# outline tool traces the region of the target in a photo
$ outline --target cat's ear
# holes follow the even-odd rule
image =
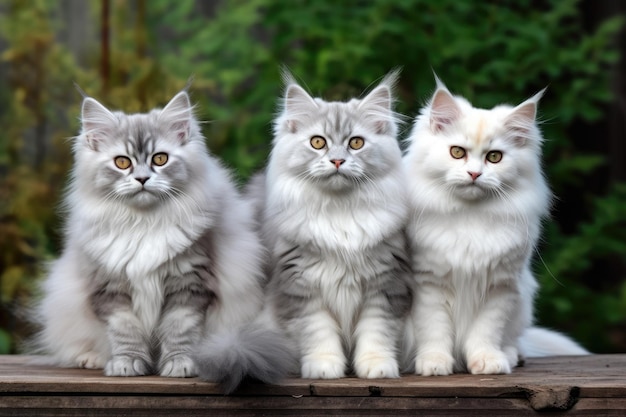
[[[437,88],[431,100],[430,107],[430,127],[433,133],[439,133],[455,123],[461,115],[461,111],[455,99],[442,82],[435,76],[437,84]]]
[[[158,120],[168,133],[177,138],[180,142],[184,143],[189,140],[192,119],[193,117],[193,107],[191,104],[190,99],[186,91],[181,91],[165,106],[159,115]]]
[[[305,118],[318,108],[318,106],[314,99],[299,85],[291,78],[285,78],[286,86],[283,102],[283,106],[284,114],[287,116],[284,123],[287,130],[291,133],[296,133],[299,127],[299,123],[302,118]]]
[[[92,149],[97,151],[100,143],[110,136],[118,121],[117,117],[105,107],[96,100],[90,97],[87,97],[83,100],[81,113],[82,133],[88,146]]]
[[[510,138],[519,146],[524,146],[528,140],[536,136],[532,134],[536,119],[538,103],[546,90],[545,88],[513,109],[510,115],[506,118],[505,123]]]
[[[374,121],[374,127],[377,134],[388,134],[392,132],[394,124],[393,101],[393,89],[399,76],[400,70],[394,70],[387,75],[367,96],[362,99],[357,108]]]

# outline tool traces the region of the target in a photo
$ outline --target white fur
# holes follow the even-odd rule
[[[453,96],[439,83],[438,88],[431,101],[417,118],[409,138],[410,144],[404,162],[412,211],[408,231],[412,247],[415,282],[415,297],[412,316],[407,329],[407,368],[423,375],[447,375],[455,370],[481,374],[509,373],[517,362],[519,353],[518,339],[532,323],[532,305],[537,286],[530,269],[530,260],[539,236],[541,219],[549,213],[550,193],[540,166],[542,138],[535,122],[536,105],[541,93],[516,107],[502,105],[489,110],[473,108],[465,99]],[[494,150],[501,151],[503,155],[501,162],[491,163],[486,160],[487,153]],[[466,157],[457,160],[450,155],[452,145],[466,149]],[[473,184],[471,173],[481,173]]]
[[[520,340],[520,351],[524,357],[567,356],[586,355],[590,353],[568,337],[555,331],[537,327],[532,327],[525,330]]]

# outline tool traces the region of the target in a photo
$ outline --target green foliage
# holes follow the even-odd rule
[[[607,69],[619,56],[610,46],[615,33],[624,25],[621,19],[608,20],[592,33],[584,32],[577,0],[475,2],[411,0],[330,1],[238,0],[217,3],[196,1],[140,0],[133,3],[111,0],[110,74],[106,80],[100,72],[99,43],[89,45],[90,54],[75,56],[54,38],[60,24],[57,2],[0,0],[0,35],[8,46],[1,58],[9,70],[8,80],[0,91],[0,107],[8,109],[0,118],[0,171],[9,173],[0,179],[0,267],[2,315],[11,310],[21,298],[28,298],[33,280],[41,274],[40,263],[58,253],[58,219],[55,209],[71,159],[66,138],[76,134],[80,98],[71,85],[75,82],[106,105],[128,111],[143,111],[164,103],[192,77],[191,91],[200,119],[210,121],[204,128],[210,148],[233,167],[242,180],[265,164],[271,140],[271,124],[282,89],[279,66],[285,65],[313,94],[340,101],[363,92],[393,67],[404,67],[398,89],[398,110],[412,117],[434,89],[433,70],[454,93],[462,94],[475,104],[487,108],[505,102],[518,103],[548,85],[548,91],[541,103],[547,174],[556,194],[579,188],[586,205],[577,230],[564,232],[558,211],[546,228],[542,260],[537,266],[542,288],[537,305],[541,322],[568,331],[598,351],[617,350],[616,338],[599,340],[596,329],[615,329],[626,324],[626,277],[615,277],[602,286],[590,286],[589,274],[606,261],[626,258],[624,227],[626,195],[623,184],[616,184],[606,193],[581,186],[605,163],[602,155],[581,154],[567,134],[574,122],[589,123],[603,118],[602,107],[610,98]],[[86,23],[98,33],[101,1],[91,1],[92,21]]]

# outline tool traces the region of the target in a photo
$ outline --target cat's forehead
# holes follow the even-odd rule
[[[333,135],[346,136],[350,135],[358,119],[358,116],[354,109],[353,103],[335,102],[325,102],[319,107],[318,122],[326,135]]]
[[[118,137],[121,142],[129,154],[140,155],[153,152],[159,135],[154,122],[152,115],[148,114],[133,114],[125,115],[120,120],[120,129]]]
[[[470,112],[466,113],[462,121],[462,128],[466,138],[474,147],[479,148],[488,147],[500,128],[501,124],[498,117],[495,116],[491,111],[482,109],[472,109]]]

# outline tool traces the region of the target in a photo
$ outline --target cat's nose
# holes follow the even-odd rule
[[[471,177],[474,182],[478,177],[482,175],[482,173],[478,172],[467,171],[469,172],[468,173]]]
[[[142,184],[142,185],[146,183],[149,178],[150,177],[136,177],[135,179]]]
[[[345,159],[333,159],[329,161],[334,164],[336,167],[336,169],[339,169],[340,165],[342,165],[345,161]]]

